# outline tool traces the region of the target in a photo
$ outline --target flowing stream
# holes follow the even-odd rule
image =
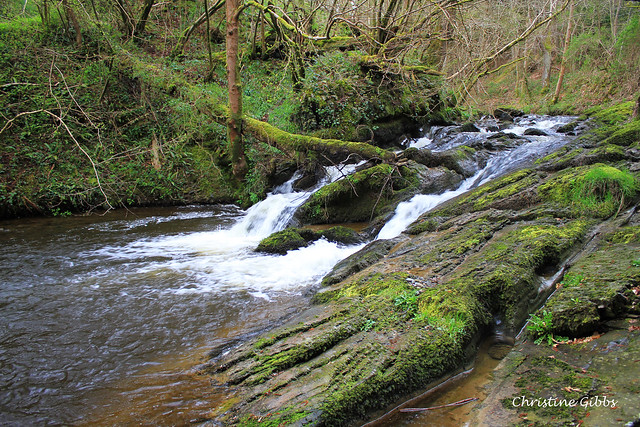
[[[442,194],[421,194],[414,196],[410,201],[400,203],[397,207],[394,215],[385,225],[378,234],[377,239],[389,239],[397,236],[401,233],[422,214],[432,209],[442,203],[489,181],[514,170],[531,165],[534,161],[551,153],[567,143],[567,137],[556,132],[558,127],[571,121],[572,117],[559,116],[555,117],[534,116],[516,119],[512,126],[507,127],[504,131],[521,137],[527,129],[536,129],[543,130],[548,135],[540,136],[529,136],[526,142],[512,149],[498,152],[489,159],[485,167],[481,169],[473,176],[463,181],[457,189],[443,192]],[[485,130],[475,133],[462,133],[442,144],[429,137],[423,137],[412,143],[410,147],[429,149],[435,152],[442,151],[481,140],[485,140],[489,137],[499,133]]]
[[[261,239],[286,226],[294,212],[312,193],[292,191],[291,181],[275,189],[268,198],[245,212],[232,205],[124,210],[101,216],[0,221],[0,425],[62,425],[85,423],[109,425],[123,423],[182,424],[201,420],[216,397],[209,383],[189,374],[194,358],[204,357],[209,349],[240,340],[308,306],[307,292],[339,261],[357,251],[362,246],[343,246],[323,240],[280,257],[252,252]],[[483,169],[457,189],[438,195],[419,195],[397,207],[397,213],[382,230],[377,238],[394,237],[425,211],[492,178],[543,155],[563,143],[559,135],[531,137],[527,143],[495,155]],[[327,169],[328,179],[315,188],[353,172],[355,166]],[[433,150],[445,149],[428,138],[415,143]],[[568,120],[544,118],[548,130]],[[485,137],[491,132],[484,131],[468,138]],[[534,122],[520,127],[536,127]]]

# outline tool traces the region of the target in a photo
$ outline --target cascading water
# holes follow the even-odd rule
[[[448,191],[438,195],[416,195],[409,201],[400,203],[397,207],[394,215],[385,225],[378,234],[377,239],[389,239],[397,236],[421,215],[442,203],[480,185],[507,173],[526,166],[557,149],[568,141],[566,137],[555,132],[558,127],[569,122],[572,117],[520,117],[513,125],[505,130],[519,136],[523,135],[527,129],[533,128],[545,131],[548,135],[540,136],[528,136],[526,141],[517,147],[494,154],[487,162],[486,166],[480,170],[473,176],[463,181],[456,190]],[[485,140],[490,136],[498,133],[484,130],[483,132],[469,133],[455,137],[443,144],[430,137],[421,138],[409,146],[437,151],[454,148],[472,141]]]

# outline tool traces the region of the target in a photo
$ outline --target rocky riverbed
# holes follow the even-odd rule
[[[637,334],[634,316],[640,314],[638,288],[640,281],[640,219],[636,213],[640,153],[638,121],[628,120],[632,104],[616,108],[615,121],[610,110],[592,112],[589,124],[592,130],[526,167],[496,178],[425,213],[397,238],[375,241],[336,266],[313,298],[314,304],[286,324],[237,347],[216,351],[201,372],[229,391],[231,397],[210,415],[225,424],[262,425],[352,425],[438,383],[465,366],[476,352],[479,341],[499,328],[505,342],[511,342],[526,321],[555,289],[550,301],[529,321],[539,326],[532,337],[553,343],[565,337],[579,340],[554,348],[521,344],[504,359],[494,392],[485,400],[478,418],[485,421],[497,413],[508,422],[577,423],[588,416],[579,411],[548,412],[533,420],[533,412],[507,405],[515,397],[575,397],[603,395],[621,400],[615,416],[628,423],[638,414],[637,383],[608,380],[617,373],[605,367],[616,351],[624,355],[625,369],[636,369]],[[325,208],[335,201],[345,213],[344,202],[327,188],[325,205],[318,202],[324,194],[314,195],[298,216],[301,226],[329,213]],[[445,155],[410,153],[411,162],[461,176]],[[352,180],[369,205],[364,211],[371,212],[373,193],[387,200],[411,187],[411,182],[383,194],[371,187],[375,169],[367,181]],[[378,167],[381,186],[403,176],[403,170]],[[589,369],[608,370],[603,380],[591,381]],[[536,388],[540,376],[551,379],[548,387]],[[517,145],[513,138],[501,136],[497,140]],[[601,416],[599,410],[591,413],[594,420]],[[461,149],[477,153],[477,146]]]

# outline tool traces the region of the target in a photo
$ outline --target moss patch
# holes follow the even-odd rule
[[[638,180],[631,173],[603,164],[598,164],[588,167],[575,168],[564,171],[538,187],[538,192],[543,199],[560,203],[571,207],[576,215],[584,215],[605,218],[614,214],[626,206],[635,198],[639,185]]]
[[[567,273],[557,292],[549,300],[543,309],[553,313],[553,332],[561,335],[576,336],[583,336],[598,330],[606,320],[614,318],[628,312],[636,313],[639,309],[640,299],[632,289],[640,283],[640,267],[636,261],[640,258],[640,245],[638,227],[626,227],[608,236],[596,251],[578,261]]]

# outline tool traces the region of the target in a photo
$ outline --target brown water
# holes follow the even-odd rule
[[[450,427],[459,427],[469,425],[473,410],[487,396],[486,386],[492,378],[493,372],[500,360],[489,355],[494,354],[493,339],[487,339],[482,344],[474,361],[473,368],[454,377],[411,401],[401,406],[403,408],[432,408],[450,404],[468,399],[478,399],[459,406],[442,407],[422,412],[403,413],[397,408],[379,419],[365,426],[369,427],[388,427],[403,426],[420,427],[427,426]]]
[[[227,345],[307,306],[306,292],[340,259],[355,250],[323,242],[283,257],[263,256],[251,252],[262,236],[237,230],[245,213],[232,206],[153,209],[113,212],[103,216],[17,220],[0,222],[0,425],[64,425],[79,423],[110,425],[144,419],[155,424],[182,424],[205,417],[210,407],[218,402],[222,393],[192,371],[210,348]]]

